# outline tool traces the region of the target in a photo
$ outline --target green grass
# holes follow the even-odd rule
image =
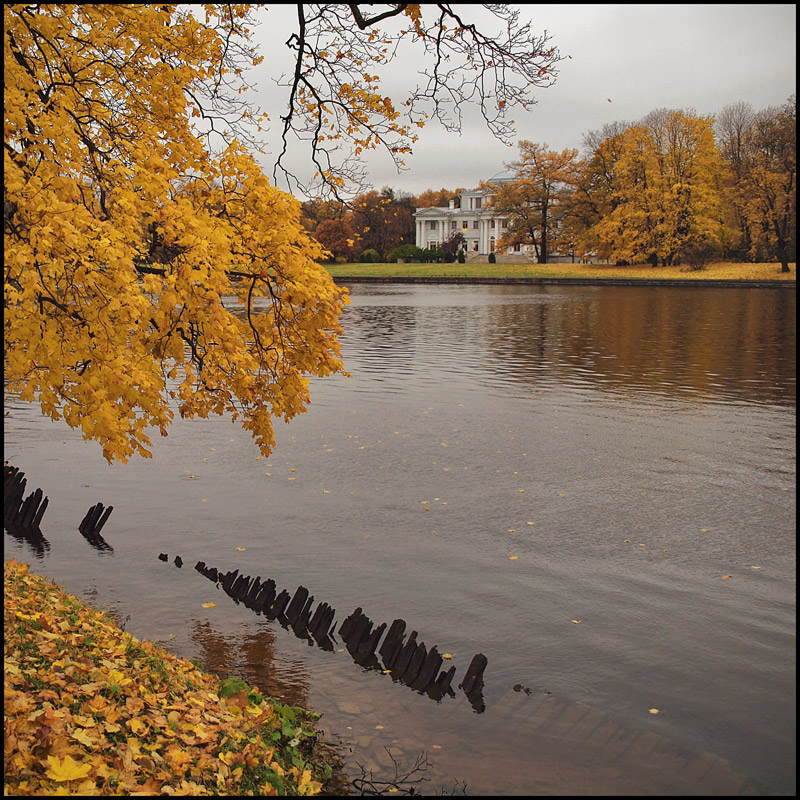
[[[333,277],[454,277],[505,278],[510,277],[612,279],[655,279],[700,281],[709,279],[744,280],[796,280],[796,264],[790,264],[790,273],[781,273],[779,263],[745,263],[717,262],[700,271],[690,271],[685,267],[653,267],[648,264],[619,267],[611,265],[593,264],[460,264],[456,262],[451,264],[443,263],[432,264],[410,263],[353,263],[324,265]]]

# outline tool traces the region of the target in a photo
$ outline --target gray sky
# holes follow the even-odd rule
[[[731,102],[746,101],[756,110],[782,104],[796,91],[796,6],[792,4],[742,5],[679,4],[621,5],[521,4],[521,19],[530,20],[535,34],[547,31],[562,54],[572,56],[559,64],[556,84],[536,92],[537,102],[530,112],[515,111],[517,138],[547,144],[551,149],[580,148],[585,133],[617,120],[636,121],[655,108],[690,108],[701,114],[715,114]],[[377,151],[367,162],[370,182],[377,188],[387,185],[414,195],[428,188],[472,187],[499,171],[518,154],[516,146],[507,147],[492,137],[476,114],[466,114],[461,136],[446,132],[432,122],[425,127],[406,162],[408,169],[398,174],[388,155]],[[288,95],[270,80],[291,69],[291,54],[284,43],[296,26],[296,11],[293,5],[280,4],[261,10],[255,37],[266,60],[256,69],[257,101],[275,122],[266,140],[275,154],[279,151],[280,116]],[[416,65],[411,60],[397,64],[385,88],[395,101],[415,86]],[[453,4],[468,21],[487,18],[481,6]],[[500,24],[493,19],[486,32],[498,30]]]

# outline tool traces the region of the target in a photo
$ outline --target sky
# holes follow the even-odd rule
[[[387,153],[375,152],[367,162],[369,182],[377,189],[387,186],[414,195],[427,189],[471,187],[499,172],[518,155],[516,143],[520,138],[547,145],[550,149],[581,148],[584,134],[616,121],[636,121],[657,108],[691,109],[702,115],[716,114],[729,104],[744,100],[756,110],[783,104],[796,90],[796,6],[792,4],[642,4],[556,5],[518,4],[521,20],[530,21],[534,34],[548,33],[563,57],[554,85],[535,91],[536,103],[529,112],[514,111],[517,133],[510,147],[494,139],[477,113],[466,112],[461,134],[448,133],[434,123],[427,124],[406,160],[406,169],[399,174]],[[279,152],[280,116],[288,96],[273,80],[292,68],[292,54],[284,44],[297,25],[294,5],[279,4],[260,9],[254,39],[265,59],[251,76],[257,87],[253,98],[275,121],[265,140],[275,156]],[[396,102],[415,85],[418,66],[410,56],[395,64],[385,87]],[[467,20],[490,20],[485,32],[499,31],[499,23],[477,4],[451,4]],[[308,164],[298,152],[296,165]],[[271,160],[263,159],[271,175]]]

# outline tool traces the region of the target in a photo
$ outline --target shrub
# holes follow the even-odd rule
[[[419,261],[423,260],[423,251],[414,244],[404,244],[397,247],[389,253],[386,259],[389,262],[393,263],[401,258],[407,261],[411,260],[415,260]]]
[[[462,263],[461,264],[465,263],[466,259],[465,254],[463,248],[458,251],[457,259],[458,263]]]
[[[495,253],[490,253],[488,257],[488,262],[493,264],[496,263],[496,258]]]
[[[373,263],[380,262],[380,255],[375,249],[369,248],[361,253],[359,260],[363,263]]]
[[[685,260],[688,265],[688,271],[700,271],[705,269],[718,253],[718,249],[715,243],[704,237],[698,237],[687,242],[681,250],[679,260]]]

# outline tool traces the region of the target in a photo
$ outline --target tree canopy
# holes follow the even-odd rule
[[[289,419],[307,407],[309,377],[342,372],[339,317],[348,297],[318,264],[330,254],[302,228],[299,201],[271,185],[257,159],[262,117],[246,101],[247,69],[260,61],[251,41],[252,7],[247,4],[5,4],[4,9],[5,132],[4,137],[4,350],[6,387],[99,442],[108,461],[150,454],[149,428],[165,433],[175,413],[189,418],[228,413],[249,430],[265,455],[274,446],[273,417]],[[398,163],[427,118],[457,128],[461,101],[477,102],[491,130],[502,138],[512,132],[506,111],[533,103],[531,89],[551,83],[559,56],[545,36],[535,37],[507,6],[487,7],[505,26],[504,36],[487,36],[446,5],[397,4],[382,12],[361,4],[299,5],[297,30],[287,43],[296,53],[295,71],[286,79],[287,99],[276,170],[293,136],[309,143],[319,185],[338,195],[359,178],[358,157],[364,150],[383,146]],[[420,47],[430,66],[400,106],[380,91],[379,69],[390,62],[402,38]]]

